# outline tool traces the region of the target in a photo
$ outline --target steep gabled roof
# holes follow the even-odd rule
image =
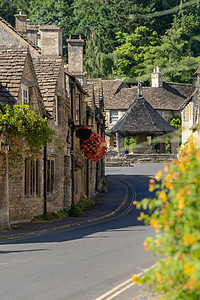
[[[156,112],[148,102],[142,97],[137,97],[129,108],[126,112],[118,121],[106,134],[109,136],[118,132],[122,136],[144,135],[160,135],[165,133],[174,131],[175,130],[168,122],[164,120],[160,114]]]
[[[0,23],[1,21],[3,25],[9,29],[7,30],[9,30],[16,36],[20,39],[22,39],[27,45],[28,46],[32,47],[33,49],[37,51],[38,54],[42,53],[40,52],[40,48],[36,45],[29,39],[23,34],[14,28],[13,26],[0,16]]]
[[[37,76],[40,89],[43,99],[45,107],[49,112],[52,112],[54,107],[54,103],[56,91],[58,80],[63,63],[64,65],[63,59],[59,58],[52,59],[46,58],[35,58],[33,59],[35,71]]]
[[[11,104],[15,103],[18,97],[18,95],[21,83],[25,62],[28,52],[28,48],[17,47],[9,48],[2,46],[0,48],[0,102],[4,104]]]
[[[163,82],[163,87],[157,88],[159,87],[143,87],[142,89],[144,98],[149,102],[154,109],[159,110],[179,110],[179,108],[184,102],[187,98],[191,96],[195,89],[192,85],[188,84],[176,83],[171,83]],[[117,93],[113,94],[113,96],[109,98],[107,102],[106,109],[127,110],[130,105],[137,96],[138,94],[138,87],[132,88],[123,88]]]

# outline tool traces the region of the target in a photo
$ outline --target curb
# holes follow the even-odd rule
[[[97,218],[91,219],[84,221],[71,224],[69,224],[53,228],[46,229],[42,230],[39,230],[27,233],[17,234],[10,235],[6,236],[0,237],[0,241],[9,240],[17,238],[29,236],[42,234],[44,233],[56,231],[74,227],[74,228],[79,226],[82,225],[88,224],[94,222],[100,221],[111,217],[123,208],[123,207],[126,203],[128,196],[128,189],[126,184],[120,180],[119,179],[115,179],[122,182],[126,190],[125,196],[123,200],[123,201],[119,207],[110,213],[108,214]]]

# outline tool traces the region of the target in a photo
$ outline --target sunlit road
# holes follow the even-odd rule
[[[143,251],[143,242],[146,236],[155,234],[152,229],[143,225],[137,221],[138,211],[133,207],[132,202],[134,199],[140,200],[145,197],[149,196],[148,187],[148,182],[150,178],[154,176],[157,171],[163,167],[162,164],[141,164],[126,168],[108,168],[106,172],[112,178],[126,182],[128,191],[128,200],[126,206],[118,214],[109,219],[71,229],[41,235],[33,237],[26,237],[9,241],[0,242],[0,299],[5,300],[74,300],[117,299],[124,300],[133,299],[139,292],[137,286],[132,286],[124,290],[121,289],[131,283],[130,279],[134,273],[140,273],[143,268],[152,266],[155,262],[150,252]]]

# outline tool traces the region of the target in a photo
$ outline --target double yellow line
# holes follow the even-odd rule
[[[114,288],[107,292],[101,296],[95,299],[96,300],[111,300],[113,299],[122,293],[136,284],[132,280],[132,278],[120,284]],[[143,275],[143,272],[140,273],[136,275],[138,276],[138,277]],[[155,267],[157,265],[155,264],[148,269],[150,269]]]

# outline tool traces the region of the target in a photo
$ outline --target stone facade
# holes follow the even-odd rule
[[[6,156],[1,149],[0,154],[0,183],[2,190],[0,197],[0,218],[1,228],[9,227],[12,223],[29,221],[36,215],[52,211],[56,212],[62,209],[69,209],[72,203],[77,204],[81,196],[87,196],[92,197],[97,191],[101,191],[102,179],[105,174],[105,165],[103,161],[96,163],[86,159],[85,166],[82,170],[74,170],[74,150],[80,147],[80,139],[76,137],[76,126],[83,124],[93,125],[92,129],[103,136],[105,135],[105,125],[103,113],[102,98],[95,96],[95,86],[90,87],[90,96],[87,90],[86,73],[83,72],[83,41],[81,41],[78,53],[74,47],[75,43],[71,43],[69,48],[71,63],[65,64],[65,60],[62,56],[62,31],[59,27],[52,25],[34,26],[26,23],[27,16],[20,14],[15,16],[17,29],[15,29],[0,17],[0,30],[1,36],[0,43],[7,53],[15,53],[1,62],[4,69],[8,61],[12,64],[8,66],[12,73],[0,73],[0,103],[12,105],[23,101],[23,94],[22,90],[26,89],[28,94],[30,108],[39,112],[41,117],[47,117],[48,126],[55,131],[55,138],[35,156],[29,161],[25,161],[15,170],[8,169]],[[31,185],[27,187],[25,183],[27,176],[33,176],[38,183],[33,184],[34,191],[28,194],[27,189],[32,189]],[[89,99],[93,94],[93,103],[91,107]],[[22,146],[26,147],[21,139]],[[101,107],[96,106],[101,103]],[[8,177],[10,171],[11,177]]]

